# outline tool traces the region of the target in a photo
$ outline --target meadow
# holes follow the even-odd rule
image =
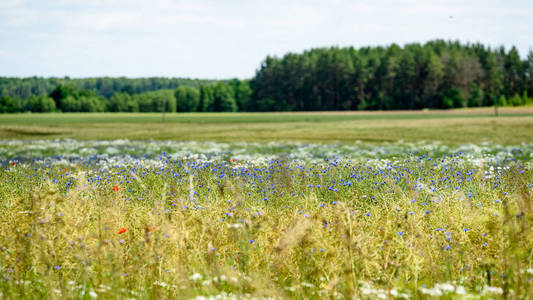
[[[531,112],[524,108],[501,110],[501,117],[493,117],[490,110],[472,110],[382,113],[169,114],[163,125],[158,114],[29,114],[0,116],[0,298],[89,299],[385,299],[390,298],[443,299],[527,299],[533,290],[533,126]]]
[[[0,139],[45,139],[68,138],[80,140],[110,140],[115,139],[146,140],[175,140],[231,142],[289,142],[298,141],[316,143],[331,143],[335,142],[350,143],[357,141],[372,143],[394,142],[401,140],[408,142],[429,141],[438,141],[448,144],[459,144],[488,142],[511,145],[533,140],[533,109],[529,107],[506,107],[499,110],[500,117],[494,117],[494,110],[490,108],[462,109],[451,110],[368,112],[306,112],[284,113],[181,113],[166,114],[164,124],[159,113],[74,113],[52,114],[13,114],[0,116]]]

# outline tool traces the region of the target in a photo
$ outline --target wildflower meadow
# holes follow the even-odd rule
[[[470,0],[351,1],[121,0],[0,0],[0,300],[98,300],[273,300],[478,299],[533,300],[533,0],[502,1]]]
[[[510,145],[472,144],[449,146],[438,143],[341,144],[184,142],[115,140],[111,141],[59,139],[23,141],[0,140],[0,273],[0,298],[53,299],[356,299],[427,299],[434,298],[457,299],[528,299],[533,289],[533,216],[533,144]]]

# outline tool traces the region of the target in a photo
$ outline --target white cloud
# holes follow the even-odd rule
[[[421,42],[437,38],[487,43],[493,46],[504,44],[508,47],[516,44],[523,55],[533,45],[531,36],[533,3],[511,0],[505,3],[497,0],[476,1],[445,0],[439,1],[405,0],[357,0],[266,1],[210,0],[162,0],[158,1],[140,0],[125,1],[113,0],[0,0],[0,69],[3,75],[27,76],[36,74],[46,76],[55,75],[86,76],[110,75],[147,76],[154,75],[220,78],[231,77],[249,77],[267,54],[281,55],[289,51],[300,51],[313,47],[336,45],[345,46],[387,45],[392,43]]]

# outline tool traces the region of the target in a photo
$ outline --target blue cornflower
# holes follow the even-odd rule
[[[399,237],[400,236],[403,236],[404,234],[404,232],[398,232]]]
[[[450,250],[451,247],[449,245],[444,248],[446,250]]]
[[[248,241],[251,243],[249,244],[252,244],[256,241],[252,239],[253,240]]]

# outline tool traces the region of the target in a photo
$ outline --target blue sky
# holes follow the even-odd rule
[[[288,52],[299,52],[313,47],[336,46],[367,46],[423,42],[437,38],[484,43],[491,46],[517,46],[523,58],[533,46],[533,1],[457,0],[434,1],[412,0],[385,1],[381,0],[328,0],[267,1],[207,0],[184,1],[176,0],[0,0],[0,76],[68,76],[72,77],[115,76],[139,77],[154,76],[203,78],[250,78],[266,55],[282,55]]]

